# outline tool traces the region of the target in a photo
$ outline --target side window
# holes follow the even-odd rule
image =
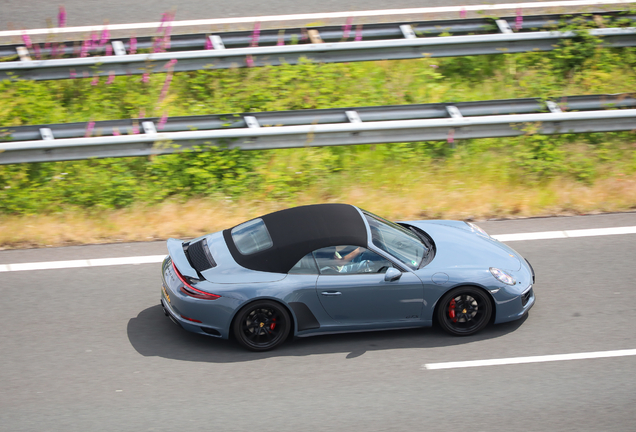
[[[353,274],[372,273],[385,273],[388,268],[393,267],[392,263],[374,252],[362,247],[345,245],[328,247],[317,250],[313,253],[321,275]]]
[[[292,274],[319,274],[318,269],[314,258],[312,253],[310,253],[305,256],[299,260],[299,262],[287,273]]]

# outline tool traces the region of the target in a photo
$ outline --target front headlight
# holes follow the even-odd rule
[[[508,273],[504,271],[497,268],[492,268],[491,266],[490,270],[491,274],[499,281],[505,284],[513,286],[516,282],[514,278]]]
[[[465,222],[472,230],[478,233],[487,237],[490,237],[482,228],[471,222]]]

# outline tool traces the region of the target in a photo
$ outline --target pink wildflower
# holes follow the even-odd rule
[[[58,22],[58,27],[65,27],[66,21],[66,13],[64,5],[59,7]]]
[[[108,78],[106,82],[107,85],[109,85],[113,83],[115,79],[115,73],[111,71]]]
[[[75,79],[77,75],[74,69],[71,69],[70,72],[70,79]]]
[[[254,67],[254,63],[253,59],[251,55],[248,55],[246,58],[246,63],[249,68]]]
[[[142,83],[148,83],[149,81],[149,72],[148,74],[147,72],[142,75]]]
[[[284,30],[280,30],[279,32],[279,36],[277,44],[277,46],[284,46],[285,44],[285,40],[284,36],[285,32]]]
[[[448,134],[447,141],[450,144],[454,143],[454,134],[455,130],[454,129],[450,129]]]
[[[112,47],[109,43],[108,45],[107,43],[105,51],[105,55],[108,56],[112,55]]]
[[[516,19],[515,26],[517,31],[519,31],[523,26],[523,21],[522,8],[518,8],[516,11]]]
[[[104,45],[109,41],[110,37],[110,33],[107,27],[104,27],[104,28],[101,34],[100,45]]]
[[[94,86],[98,84],[99,82],[99,77],[97,76],[95,76],[91,82],[91,85]]]
[[[211,41],[209,37],[207,35],[205,41],[205,45],[204,49],[207,50],[213,49],[213,46]]]
[[[466,18],[467,14],[465,7],[464,9],[463,7],[460,11],[460,18]]]
[[[35,54],[36,59],[40,60],[41,58],[41,52],[40,48],[38,44],[34,44],[33,47]]]
[[[343,39],[348,39],[350,32],[353,20],[353,17],[349,17],[347,20],[345,25],[343,29]]]
[[[164,113],[162,117],[160,119],[157,125],[157,129],[162,130],[164,127],[167,121],[168,115],[167,117],[167,113]]]
[[[137,123],[134,123],[132,127],[132,133],[135,134],[139,134],[139,127]]]
[[[356,35],[354,39],[354,41],[361,41],[362,39],[362,30],[363,26],[361,24],[356,27]]]
[[[163,47],[164,51],[169,49],[171,45],[171,41],[170,37],[172,28],[170,24],[169,25],[164,32],[163,43]]]
[[[22,37],[23,41],[27,48],[32,48],[32,43],[30,38],[28,34],[24,33],[23,32]]]
[[[87,126],[85,137],[90,137],[93,131],[95,124],[95,122],[94,121],[90,121]]]
[[[260,38],[260,22],[256,21],[258,22],[255,22],[254,28],[252,36],[251,45],[253,47],[257,46]]]
[[[80,57],[86,57],[88,53],[89,44],[90,42],[89,40],[85,40],[82,45],[80,53]]]
[[[130,40],[130,47],[129,52],[131,55],[136,53],[137,43],[137,41],[135,37],[132,37]]]
[[[163,67],[167,69],[172,67],[179,61],[176,59],[171,59],[171,60],[167,62]]]
[[[118,128],[113,128],[112,131],[112,135],[115,136],[120,136],[120,132]]]
[[[164,24],[168,18],[168,14],[167,12],[163,12],[162,15],[161,19],[160,24],[157,30],[158,32],[162,29]]]

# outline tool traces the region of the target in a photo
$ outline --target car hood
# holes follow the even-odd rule
[[[503,270],[518,271],[521,267],[520,255],[511,248],[491,238],[478,233],[465,223],[460,221],[442,221],[411,221],[403,223],[415,226],[425,231],[434,240],[436,247],[436,254],[433,260],[426,268],[430,269],[480,267],[484,268],[495,267]]]

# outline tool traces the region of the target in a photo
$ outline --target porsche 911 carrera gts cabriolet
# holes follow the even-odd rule
[[[292,208],[264,215],[228,229],[189,241],[169,239],[167,245],[169,253],[162,265],[161,305],[169,319],[190,332],[226,339],[232,336],[245,348],[256,351],[269,350],[283,343],[289,336],[300,337],[332,333],[381,330],[431,326],[435,323],[452,335],[471,335],[488,325],[516,320],[525,315],[535,302],[533,287],[535,276],[531,265],[511,248],[492,238],[476,225],[462,221],[440,220],[416,221],[394,223],[352,205],[340,204],[320,204]]]

